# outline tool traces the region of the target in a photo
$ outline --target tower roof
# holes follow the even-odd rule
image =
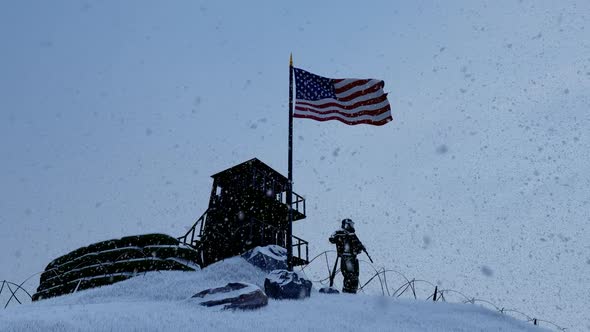
[[[221,180],[233,178],[239,174],[245,176],[251,174],[255,171],[261,172],[265,174],[266,176],[270,176],[276,180],[286,185],[288,181],[288,179],[280,173],[258,159],[257,158],[253,158],[249,160],[224,170],[212,175],[212,178]]]

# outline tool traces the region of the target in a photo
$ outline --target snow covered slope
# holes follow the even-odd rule
[[[389,297],[358,295],[327,295],[313,292],[311,298],[300,301],[270,301],[267,307],[253,311],[227,311],[199,306],[189,297],[204,289],[224,285],[228,282],[243,281],[262,286],[265,274],[241,258],[236,257],[215,264],[201,271],[193,272],[152,272],[113,285],[25,305],[12,307],[0,313],[0,331],[7,332],[44,331],[48,332],[75,331],[335,331],[463,331],[541,331],[530,324],[482,308],[476,305],[437,303],[393,299]]]

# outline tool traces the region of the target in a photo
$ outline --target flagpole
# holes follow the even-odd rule
[[[292,54],[290,55],[289,72],[289,126],[288,149],[288,178],[286,202],[288,207],[288,213],[287,240],[286,244],[287,248],[287,258],[288,270],[293,271],[292,224],[293,219],[292,210],[292,170],[292,166],[293,158],[292,154],[293,146],[293,65]]]

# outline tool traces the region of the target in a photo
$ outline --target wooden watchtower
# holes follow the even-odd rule
[[[257,246],[263,246],[273,244],[285,247],[287,242],[286,238],[288,222],[288,206],[286,202],[287,178],[258,159],[254,158],[213,175],[213,184],[208,209],[180,240],[196,248],[200,251],[201,262],[198,263],[203,267],[220,260],[240,254]],[[308,242],[293,235],[293,259],[294,265],[301,265],[308,262]],[[305,199],[299,195],[293,192],[292,207],[292,220],[297,221],[305,218]]]

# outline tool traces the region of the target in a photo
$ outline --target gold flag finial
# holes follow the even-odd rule
[[[292,67],[293,66],[293,62],[292,53],[290,55],[290,66]]]

